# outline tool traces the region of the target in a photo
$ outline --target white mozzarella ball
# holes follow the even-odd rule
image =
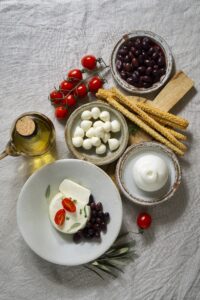
[[[101,138],[105,137],[104,136],[104,131],[103,127],[96,127],[95,130],[95,136]]]
[[[90,150],[92,148],[92,144],[91,139],[87,138],[89,139],[84,139],[83,141],[83,145],[82,145],[85,150]]]
[[[81,117],[82,120],[90,120],[92,118],[92,114],[91,111],[87,110],[86,110],[82,112]]]
[[[72,140],[72,144],[77,148],[81,147],[83,144],[83,138],[81,137],[73,137]]]
[[[108,121],[110,121],[110,113],[107,111],[102,111],[100,114],[100,119],[105,122]]]
[[[91,138],[95,136],[95,130],[92,126],[91,129],[90,127],[86,133],[86,137]]]
[[[92,122],[88,120],[83,120],[80,125],[80,126],[85,132],[89,130],[88,129],[92,126]]]
[[[92,137],[91,140],[93,146],[97,147],[101,145],[101,141],[99,137]]]
[[[77,126],[74,132],[74,137],[84,137],[84,131],[81,127]]]
[[[103,144],[102,144],[96,148],[96,154],[100,155],[105,153],[106,151],[106,146]]]
[[[116,150],[119,146],[120,145],[118,140],[114,138],[112,138],[108,140],[109,147],[110,151],[112,151]]]
[[[111,122],[110,121],[106,121],[103,125],[103,128],[105,132],[110,132],[111,128]]]
[[[120,121],[114,120],[111,122],[111,131],[114,132],[119,132],[121,128],[121,126],[119,122]]]
[[[97,107],[93,107],[91,110],[92,118],[94,119],[98,119],[100,115],[100,109]]]
[[[95,121],[93,124],[94,129],[95,128],[99,127],[103,127],[104,123],[105,122],[99,121]]]
[[[111,136],[109,132],[108,134],[107,131],[104,135],[104,137],[102,139],[104,143],[107,143]]]

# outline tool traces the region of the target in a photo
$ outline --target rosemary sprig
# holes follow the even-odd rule
[[[70,231],[75,228],[81,225],[81,223],[75,223],[70,227],[69,231]]]
[[[134,260],[137,256],[133,248],[135,245],[135,241],[133,240],[121,243],[119,243],[119,241],[125,238],[129,233],[124,233],[120,235],[119,235],[116,241],[110,249],[108,250],[101,256],[98,259],[87,264],[85,267],[90,270],[97,274],[97,275],[103,279],[104,279],[102,275],[98,272],[103,272],[115,278],[117,277],[119,271],[123,273],[122,267],[129,261]]]
[[[84,207],[84,217],[87,218],[86,205]]]
[[[48,185],[45,193],[45,197],[48,199],[50,195],[50,185]]]

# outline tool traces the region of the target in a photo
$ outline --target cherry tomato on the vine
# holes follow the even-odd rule
[[[86,55],[81,59],[81,63],[83,67],[89,70],[94,70],[96,68],[97,60],[95,56],[91,55]]]
[[[64,198],[62,201],[62,205],[64,208],[66,210],[70,212],[74,212],[76,211],[76,207],[74,203],[71,198]]]
[[[73,89],[74,85],[74,83],[66,80],[65,80],[61,82],[59,88],[60,86],[60,90],[64,93],[62,94],[66,94]]]
[[[56,224],[60,226],[63,225],[63,224],[65,220],[65,215],[66,213],[64,209],[60,209],[60,211],[59,209],[55,215],[54,220]]]
[[[67,77],[73,81],[73,82],[77,82],[81,80],[82,80],[83,76],[82,77],[82,73],[80,69],[74,69],[69,71],[67,76],[69,76]]]
[[[63,96],[62,92],[61,92],[57,90],[53,90],[50,94],[49,99],[50,97],[51,102],[55,104],[59,104],[63,98]]]
[[[88,86],[90,92],[95,93],[97,92],[99,88],[101,88],[103,84],[103,80],[98,76],[95,76],[89,81]]]
[[[68,107],[72,107],[75,106],[77,101],[76,100],[76,99],[73,94],[71,94],[67,96],[62,100],[65,101],[65,105],[70,106]]]
[[[67,117],[68,113],[68,112],[67,108],[63,107],[64,106],[60,106],[56,108],[55,111],[55,115],[57,118],[58,119],[65,119]]]
[[[84,84],[80,84],[75,90],[75,95],[81,98],[83,98],[87,95],[88,91],[86,85]]]
[[[140,229],[147,229],[151,226],[152,220],[151,216],[147,213],[140,213],[137,218],[137,224]]]

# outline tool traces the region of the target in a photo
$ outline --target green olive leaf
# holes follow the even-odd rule
[[[108,250],[101,256],[98,259],[87,264],[87,268],[94,272],[95,273],[99,276],[101,270],[101,273],[106,273],[116,278],[118,272],[123,272],[123,271],[122,267],[127,264],[131,261],[133,261],[138,257],[133,248],[134,248],[135,244],[135,240],[128,240],[127,242],[123,242],[119,244],[118,241],[126,237],[129,233],[128,232],[121,235],[120,234],[116,241],[110,249]]]

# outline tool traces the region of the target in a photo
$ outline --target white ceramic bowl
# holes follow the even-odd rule
[[[163,145],[159,143],[155,142],[141,142],[143,143],[133,145],[128,148],[119,160],[117,164],[116,171],[116,177],[117,183],[122,193],[131,201],[137,204],[148,206],[152,206],[160,204],[170,199],[174,195],[178,188],[181,182],[181,168],[178,160],[176,156],[170,149]],[[168,167],[169,172],[169,176],[167,182],[164,187],[157,191],[151,192],[146,192],[138,188],[135,182],[134,183],[132,172],[135,161],[147,154],[151,154],[156,155],[165,161]]]
[[[87,263],[94,260],[103,254],[112,245],[119,233],[122,221],[122,205],[119,193],[113,182],[105,172],[96,166],[88,162],[72,159],[59,160],[42,168],[31,176],[24,185],[19,196],[17,207],[17,220],[20,231],[25,241],[34,252],[44,259],[50,262],[62,265],[73,266]],[[63,234],[57,231],[50,222],[48,212],[49,199],[48,201],[45,195],[48,185],[50,185],[50,199],[58,192],[59,185],[64,178],[68,178],[90,189],[96,202],[102,202],[105,211],[110,213],[110,221],[107,228],[107,233],[101,234],[101,241],[83,241],[77,244],[72,240],[72,236]]]

